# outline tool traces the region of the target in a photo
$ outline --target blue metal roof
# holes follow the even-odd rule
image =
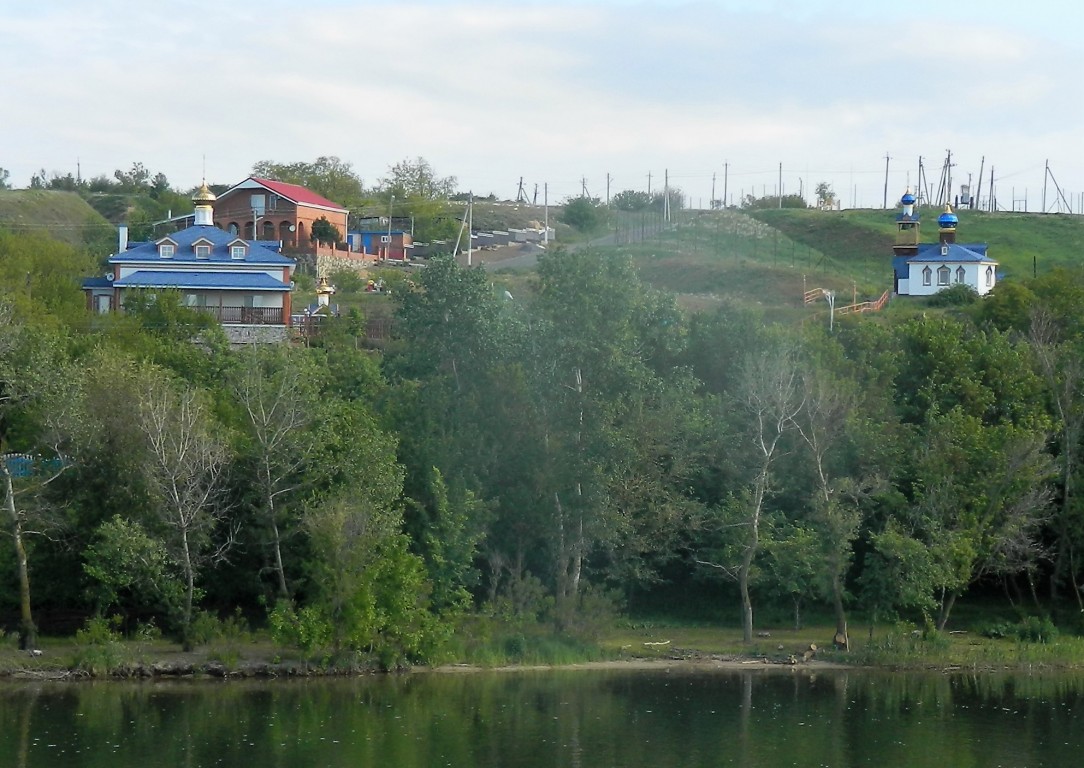
[[[908,263],[924,262],[983,263],[994,261],[986,255],[987,246],[983,244],[948,244],[946,254],[942,254],[942,245],[937,243],[920,244],[917,254],[907,259]]]
[[[239,290],[283,291],[291,290],[290,285],[261,272],[216,272],[140,270],[114,282],[114,286],[120,288],[155,288]]]
[[[275,265],[287,266],[296,263],[277,252],[277,242],[257,241],[242,241],[249,247],[245,259],[235,259],[231,257],[228,245],[240,239],[237,235],[214,226],[200,225],[190,227],[164,236],[177,244],[174,256],[169,259],[161,259],[156,242],[147,242],[130,245],[129,249],[110,258],[109,263],[123,263],[147,261],[194,263],[221,263]],[[212,246],[209,258],[196,258],[192,243],[202,239],[207,240]]]
[[[82,282],[82,286],[84,289],[97,288],[110,288],[113,286],[113,282],[109,278],[103,277],[91,277],[89,278],[85,278]]]

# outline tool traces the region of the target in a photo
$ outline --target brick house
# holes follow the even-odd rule
[[[341,239],[346,240],[349,210],[299,185],[254,177],[250,177],[229,189],[217,198],[214,205],[214,219],[225,231],[248,240],[267,241],[281,241],[283,248],[289,250],[309,248],[313,223],[323,217],[338,229]]]

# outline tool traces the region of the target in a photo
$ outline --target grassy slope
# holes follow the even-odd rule
[[[0,190],[0,226],[15,231],[43,231],[58,239],[73,245],[80,245],[100,234],[112,230],[111,224],[77,194],[70,192],[37,190]]]
[[[686,306],[703,307],[723,296],[773,311],[782,317],[808,315],[801,302],[803,289],[823,288],[838,291],[837,305],[876,298],[891,285],[891,262],[895,228],[895,211],[875,210],[822,211],[787,209],[746,212],[688,213],[678,226],[644,242],[621,246],[637,261],[644,279],[681,295]],[[1084,248],[1084,216],[960,212],[959,242],[987,242],[990,255],[1000,263],[1000,271],[1006,279],[1030,277],[1034,263],[1039,273],[1058,267],[1078,268]],[[928,210],[924,212],[923,242],[936,242],[936,211]]]

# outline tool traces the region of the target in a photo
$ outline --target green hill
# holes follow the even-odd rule
[[[113,228],[108,221],[75,192],[32,190],[0,190],[0,227],[15,232],[43,232],[71,245],[83,246],[98,242],[105,238],[113,238]]]
[[[723,297],[783,313],[801,309],[805,289],[823,288],[837,291],[841,303],[875,299],[892,286],[891,264],[896,212],[892,210],[854,210],[831,212],[807,209],[775,209],[750,211],[683,212],[674,227],[640,239],[633,226],[617,225],[619,247],[632,256],[646,281],[679,294],[687,306],[707,306]],[[1005,280],[1031,277],[1033,267],[1040,273],[1059,267],[1084,266],[1084,217],[1076,216],[961,211],[957,234],[959,242],[986,242]],[[936,208],[923,211],[922,242],[937,242]]]

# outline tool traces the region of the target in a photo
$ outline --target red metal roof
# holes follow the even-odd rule
[[[254,181],[264,186],[274,193],[295,203],[330,208],[342,211],[347,211],[343,206],[327,199],[299,185],[255,177],[249,177]]]

